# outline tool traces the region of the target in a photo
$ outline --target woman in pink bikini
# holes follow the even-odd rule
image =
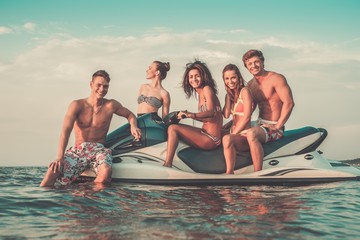
[[[173,159],[180,139],[189,145],[202,149],[209,150],[214,149],[221,144],[221,133],[223,120],[220,103],[217,94],[216,84],[208,68],[205,63],[196,60],[195,62],[187,64],[183,79],[182,85],[187,98],[189,98],[193,95],[198,98],[198,112],[194,113],[186,111],[181,111],[177,114],[178,119],[185,118],[191,118],[195,120],[203,122],[202,128],[198,128],[193,126],[181,124],[173,124],[168,127],[168,137],[166,159],[164,165],[166,167],[172,167]]]
[[[223,115],[227,120],[232,114],[232,123],[229,134],[227,134],[222,138],[225,158],[226,162],[226,174],[234,174],[234,169],[236,158],[236,152],[241,150],[241,142],[244,142],[239,140],[245,136],[247,129],[249,129],[251,124],[251,116],[253,109],[253,102],[251,94],[249,90],[245,85],[245,82],[237,66],[233,64],[228,64],[223,70],[223,77],[225,88],[227,93],[225,99],[225,104],[223,110]]]

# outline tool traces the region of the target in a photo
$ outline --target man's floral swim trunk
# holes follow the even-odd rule
[[[108,164],[111,168],[112,164],[112,154],[111,149],[106,148],[100,143],[85,142],[77,146],[74,146],[65,151],[64,158],[64,163],[62,171],[60,176],[56,182],[62,185],[67,185],[71,183],[77,179],[86,169],[90,169],[94,170],[97,175],[99,168],[101,164]]]

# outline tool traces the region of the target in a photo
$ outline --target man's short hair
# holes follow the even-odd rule
[[[246,66],[246,61],[251,58],[255,56],[259,57],[262,62],[264,63],[265,59],[262,52],[259,50],[252,49],[248,51],[243,55],[242,61],[243,61],[245,68]]]
[[[104,70],[99,70],[95,72],[92,76],[92,80],[94,80],[94,78],[99,76],[104,78],[107,82],[110,82],[110,77],[108,73]]]

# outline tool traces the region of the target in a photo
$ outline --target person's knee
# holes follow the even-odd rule
[[[176,125],[170,125],[168,128],[168,133],[169,135],[172,134],[176,133],[177,129],[176,131],[177,127]]]
[[[247,140],[249,144],[256,143],[264,143],[266,138],[265,132],[259,127],[258,128],[254,128],[249,130],[247,133]]]
[[[252,142],[256,141],[258,137],[256,133],[256,130],[254,129],[249,129],[246,135],[247,139],[248,142]]]
[[[253,138],[255,134],[253,133],[255,132],[254,129],[250,129],[246,132],[246,136],[248,140],[249,139]]]
[[[224,135],[222,139],[223,147],[225,148],[229,148],[231,144],[231,139],[230,135],[225,135],[225,137]]]

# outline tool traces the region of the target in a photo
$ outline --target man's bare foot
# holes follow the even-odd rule
[[[170,163],[165,162],[163,165],[164,167],[168,167],[171,168],[172,166],[172,164]]]

